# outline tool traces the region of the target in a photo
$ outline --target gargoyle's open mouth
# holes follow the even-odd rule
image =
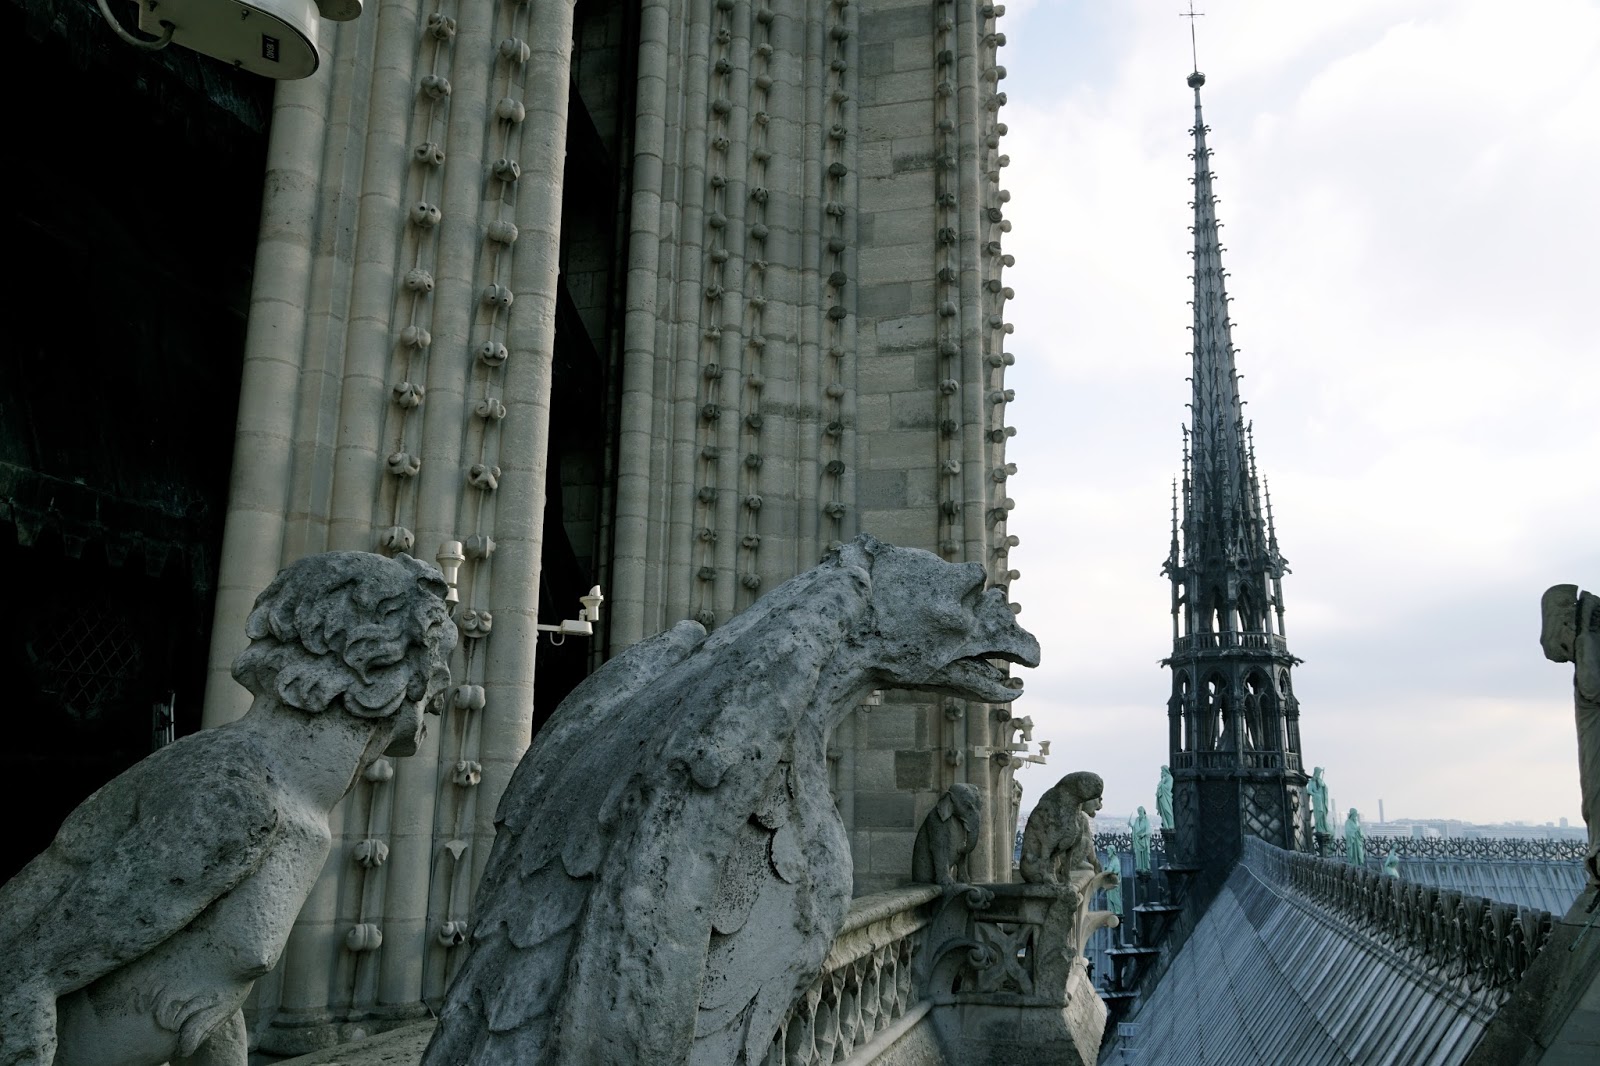
[[[1020,677],[1008,676],[1005,670],[991,660],[998,659],[1027,666],[1021,656],[1005,652],[996,652],[989,656],[968,656],[951,661],[936,674],[933,687],[949,688],[967,697],[987,702],[1010,702],[1022,694],[1024,683]]]

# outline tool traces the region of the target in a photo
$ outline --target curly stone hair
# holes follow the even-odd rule
[[[337,703],[357,717],[378,718],[395,714],[404,701],[421,701],[449,684],[448,660],[457,638],[445,601],[447,586],[437,568],[402,553],[392,558],[365,552],[338,551],[304,557],[282,570],[257,599],[245,627],[252,644],[233,661],[232,676],[255,695],[273,695],[286,706],[317,714]]]

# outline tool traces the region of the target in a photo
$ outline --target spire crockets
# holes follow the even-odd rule
[[[1186,553],[1192,563],[1204,559],[1225,565],[1265,553],[1266,545],[1251,480],[1231,334],[1213,182],[1200,97],[1205,76],[1197,71],[1186,79],[1195,94],[1194,159],[1194,259],[1192,415],[1189,448],[1191,475],[1185,502]]]

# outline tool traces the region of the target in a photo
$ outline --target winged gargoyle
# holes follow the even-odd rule
[[[330,851],[329,813],[367,766],[383,754],[412,755],[424,731],[424,709],[449,683],[448,658],[457,638],[443,598],[447,589],[438,570],[403,555],[392,559],[360,552],[334,552],[303,558],[280,573],[258,599],[245,627],[252,642],[233,664],[233,675],[255,695],[249,712],[232,723],[185,737],[145,758],[90,796],[66,819],[51,846],[0,889],[0,1065],[15,1066],[245,1066],[248,1051],[241,1007],[255,981],[274,965]]]
[[[469,953],[447,996],[424,1066],[663,1066],[755,1063],[762,1058],[792,1002],[815,978],[848,910],[853,871],[846,833],[828,790],[825,745],[832,728],[873,688],[934,689],[988,702],[1010,702],[1022,687],[991,659],[1037,666],[1038,643],[1017,625],[1002,590],[986,588],[981,564],[951,565],[924,551],[891,547],[864,535],[832,553],[823,563],[775,589],[708,637],[696,622],[685,622],[615,658],[572,692],[541,732],[514,775],[498,811],[498,832],[478,894]]]

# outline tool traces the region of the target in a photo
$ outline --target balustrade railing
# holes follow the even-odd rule
[[[1297,753],[1272,750],[1247,750],[1240,752],[1229,750],[1172,753],[1170,765],[1173,770],[1200,769],[1230,769],[1236,767],[1251,769],[1285,769],[1297,771],[1301,769],[1301,760]]]
[[[1095,833],[1094,840],[1096,851],[1103,855],[1108,849],[1118,854],[1127,853],[1131,855],[1133,851],[1132,833],[1113,832],[1111,833]],[[1163,837],[1159,832],[1151,831],[1151,863],[1153,869],[1159,869],[1167,860]]]
[[[1535,861],[1558,863],[1582,863],[1587,853],[1587,841],[1582,839],[1479,837],[1389,837],[1373,835],[1365,838],[1366,855],[1380,858],[1392,850],[1405,859],[1432,860]],[[1330,841],[1330,851],[1339,858],[1346,854],[1346,844],[1342,835],[1336,834]]]
[[[875,1036],[929,1007],[913,977],[914,964],[924,945],[926,929],[942,891],[937,886],[927,885],[874,894],[856,900],[826,959],[821,974],[791,1008],[761,1066],[816,1066],[850,1062],[852,1055],[868,1046]]]
[[[1175,643],[1179,647],[1187,646],[1190,650],[1204,650],[1228,648],[1265,649],[1287,649],[1286,638],[1280,635],[1263,632],[1243,632],[1225,631],[1221,632],[1195,632],[1179,637]]]
[[[1284,851],[1255,838],[1246,838],[1244,864],[1263,879],[1293,891],[1359,933],[1394,951],[1404,962],[1452,986],[1467,999],[1492,1010],[1505,1000],[1549,939],[1555,920],[1550,913],[1390,877],[1336,860]]]

